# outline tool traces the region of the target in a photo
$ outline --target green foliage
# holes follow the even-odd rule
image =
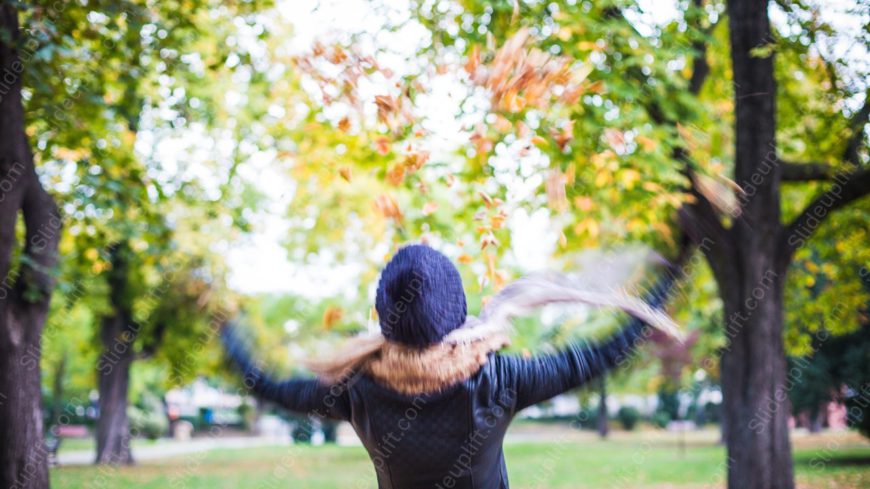
[[[812,419],[829,401],[843,402],[847,410],[847,422],[866,436],[870,437],[870,375],[867,368],[870,357],[870,323],[865,322],[857,331],[839,336],[834,336],[825,332],[815,337],[813,353],[805,357],[790,357],[790,377],[792,384],[789,395],[795,413],[808,413]]]
[[[640,413],[637,409],[630,406],[622,406],[617,413],[617,418],[625,431],[631,431],[634,429],[641,417]]]

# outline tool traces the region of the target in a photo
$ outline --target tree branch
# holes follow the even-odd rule
[[[781,160],[779,163],[781,170],[781,175],[782,181],[795,182],[804,182],[822,180],[829,180],[836,174],[835,169],[826,163],[812,162],[794,162]]]
[[[852,133],[846,144],[842,159],[856,169],[847,173],[837,173],[828,165],[821,163],[811,163],[799,164],[788,162],[781,162],[783,180],[794,181],[828,180],[834,182],[829,189],[811,202],[788,226],[784,227],[780,238],[781,258],[786,263],[797,249],[803,246],[830,213],[852,202],[870,194],[870,168],[861,168],[859,150],[864,142],[865,126],[870,118],[870,91],[868,91],[862,107],[854,114],[849,123]]]
[[[870,194],[870,169],[862,169],[838,174],[833,177],[834,182],[830,188],[814,200],[787,226],[783,230],[781,238],[781,245],[784,257],[788,257],[808,239],[830,213],[852,202]]]

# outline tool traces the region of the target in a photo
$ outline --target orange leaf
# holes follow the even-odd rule
[[[390,146],[390,142],[388,138],[384,137],[380,137],[376,139],[375,144],[376,149],[379,154],[384,155],[388,154],[391,150]]]
[[[390,196],[386,194],[381,194],[376,199],[374,204],[377,210],[379,210],[382,215],[387,218],[391,218],[398,222],[403,219],[403,215],[396,201]]]
[[[405,173],[405,167],[400,164],[395,164],[386,174],[386,178],[387,182],[393,185],[400,185],[404,181]]]
[[[325,329],[330,329],[337,323],[341,320],[343,316],[343,312],[342,308],[335,306],[329,306],[325,311],[323,317],[323,324]]]

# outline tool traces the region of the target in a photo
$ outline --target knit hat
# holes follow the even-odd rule
[[[465,323],[467,312],[466,298],[459,272],[446,256],[425,245],[410,245],[400,249],[382,271],[376,295],[376,305],[382,334],[388,340],[415,347],[424,347],[440,342],[445,336]]]

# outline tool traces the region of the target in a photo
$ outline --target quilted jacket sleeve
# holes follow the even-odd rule
[[[341,420],[348,420],[350,415],[349,396],[346,385],[342,383],[330,384],[323,383],[316,378],[291,378],[279,381],[272,378],[254,362],[240,339],[233,332],[229,326],[222,329],[221,338],[228,356],[242,373],[245,387],[261,398],[276,403],[284,408],[294,412]]]
[[[581,385],[626,361],[639,343],[644,340],[648,326],[638,319],[632,318],[628,325],[607,340],[599,343],[576,342],[565,347],[557,353],[541,355],[526,358],[514,355],[499,355],[495,357],[497,374],[500,379],[501,388],[507,390],[507,396],[515,400],[515,411],[551,398]],[[655,307],[661,307],[674,283],[674,276],[667,272],[652,288],[645,297],[646,302]]]

